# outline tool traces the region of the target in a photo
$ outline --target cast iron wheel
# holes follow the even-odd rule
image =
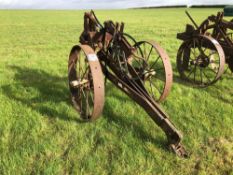
[[[97,119],[100,115],[102,111],[104,104],[104,85],[103,76],[100,64],[98,59],[96,55],[91,47],[87,45],[77,45],[72,48],[69,58],[68,67],[68,72],[69,86],[71,94],[72,103],[75,108],[79,113],[81,118],[87,120],[93,120]]]
[[[191,83],[196,86],[203,87],[209,86],[217,81],[221,76],[224,72],[225,58],[224,52],[218,41],[209,36],[201,35],[195,37],[190,40],[183,42],[178,51],[177,58],[177,68],[180,74],[181,78]]]
[[[129,62],[134,68],[140,78],[144,83],[146,89],[150,96],[155,100],[159,102],[165,100],[165,99],[168,95],[171,89],[173,78],[172,68],[169,57],[168,56],[166,52],[162,49],[160,45],[153,41],[139,41],[141,42],[137,42],[134,46],[135,50],[132,56],[129,60]]]

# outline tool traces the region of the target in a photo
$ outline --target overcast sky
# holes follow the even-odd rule
[[[232,4],[233,6],[233,0],[163,0],[165,1],[159,0],[0,0],[0,9],[115,9],[124,8],[141,7],[156,6],[177,5],[197,5],[228,4]]]

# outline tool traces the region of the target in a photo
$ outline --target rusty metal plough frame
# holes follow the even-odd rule
[[[172,68],[167,54],[155,41],[143,41],[137,42],[132,36],[124,33],[124,23],[114,23],[111,21],[105,21],[103,26],[97,19],[93,11],[89,12],[86,12],[84,16],[84,30],[80,37],[80,44],[73,46],[69,57],[68,70],[69,85],[73,104],[75,108],[83,119],[92,121],[98,118],[102,111],[104,104],[104,74],[106,79],[110,80],[114,85],[124,92],[142,107],[149,115],[153,120],[166,134],[170,148],[179,156],[183,156],[187,155],[183,147],[180,142],[182,137],[180,133],[170,121],[167,114],[163,111],[157,102],[165,99],[170,91],[172,83]],[[156,87],[151,85],[153,83],[159,83]]]
[[[177,38],[183,41],[178,51],[177,58],[177,67],[180,74],[182,78],[190,82],[195,85],[202,87],[208,86],[216,82],[221,76],[225,70],[225,63],[227,63],[230,70],[233,72],[233,20],[229,21],[224,20],[223,12],[218,12],[217,16],[212,15],[202,22],[199,27],[187,11],[185,12],[191,21],[192,21],[193,25],[187,24],[185,32],[177,34]]]

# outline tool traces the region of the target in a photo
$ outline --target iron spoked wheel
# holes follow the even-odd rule
[[[104,84],[102,72],[100,64],[97,57],[91,47],[84,45],[77,45],[72,48],[69,58],[68,68],[68,72],[69,86],[73,105],[79,113],[81,118],[87,120],[93,120],[97,119],[100,115],[102,111],[104,103]]]
[[[200,35],[196,37],[191,40],[184,42],[180,47],[178,51],[177,58],[177,68],[181,76],[181,78],[197,86],[201,87],[205,87],[210,85],[216,82],[221,76],[224,72],[225,58],[224,52],[221,46],[216,40],[209,36]]]
[[[138,75],[143,82],[147,91],[152,98],[157,101],[163,101],[168,95],[171,89],[173,78],[172,68],[169,57],[168,56],[164,50],[162,49],[160,45],[153,41],[147,42],[149,41],[141,41],[139,42],[138,42],[134,45],[135,49],[135,51],[130,61],[130,63],[134,68],[138,74]]]

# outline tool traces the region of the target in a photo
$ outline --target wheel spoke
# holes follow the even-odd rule
[[[89,70],[89,66],[88,66],[85,71],[81,78],[81,81],[83,79],[86,74]]]
[[[151,54],[153,47],[152,45],[151,48],[146,60],[148,61],[149,58]]]
[[[91,96],[92,103],[94,103],[94,98],[92,93],[90,93],[90,98]]]
[[[149,79],[151,92],[152,93],[152,97],[155,98],[154,95],[153,88],[152,87],[151,76]]]
[[[196,47],[195,40],[193,40],[194,44],[193,42],[194,48],[194,56],[196,59]]]
[[[136,58],[134,58],[135,61],[142,67],[143,67],[143,64]],[[142,57],[141,59],[143,59]]]
[[[83,89],[84,88],[80,88],[82,93],[85,98],[86,98],[86,95]]]
[[[195,68],[194,73],[194,82],[196,82],[195,77],[196,79],[196,64],[195,66],[194,70]]]
[[[195,58],[195,54],[193,50],[192,49],[192,45],[190,48],[191,43],[188,47],[194,56]]]
[[[162,67],[154,69],[157,71],[162,70],[164,70],[164,67]]]
[[[143,56],[145,59],[146,55],[146,50],[145,41],[144,44],[144,56]]]
[[[86,94],[86,117],[90,116],[89,115],[90,106],[89,105],[89,91],[87,91]]]
[[[201,81],[201,85],[203,82],[203,77],[202,72],[202,68],[200,68],[200,73]]]
[[[212,83],[211,82],[211,81],[207,75],[206,75],[204,71],[203,72],[204,76],[207,78],[208,82]]]
[[[150,67],[149,69],[153,69],[152,68],[158,61],[161,57],[160,55],[159,55],[156,60]]]
[[[212,72],[216,74],[218,73],[214,71],[214,70],[207,66],[206,68]]]
[[[195,67],[189,72],[189,73],[187,77],[188,79],[194,70],[195,68]]]
[[[158,90],[159,94],[163,94],[162,93],[158,87],[152,82],[150,83]]]

